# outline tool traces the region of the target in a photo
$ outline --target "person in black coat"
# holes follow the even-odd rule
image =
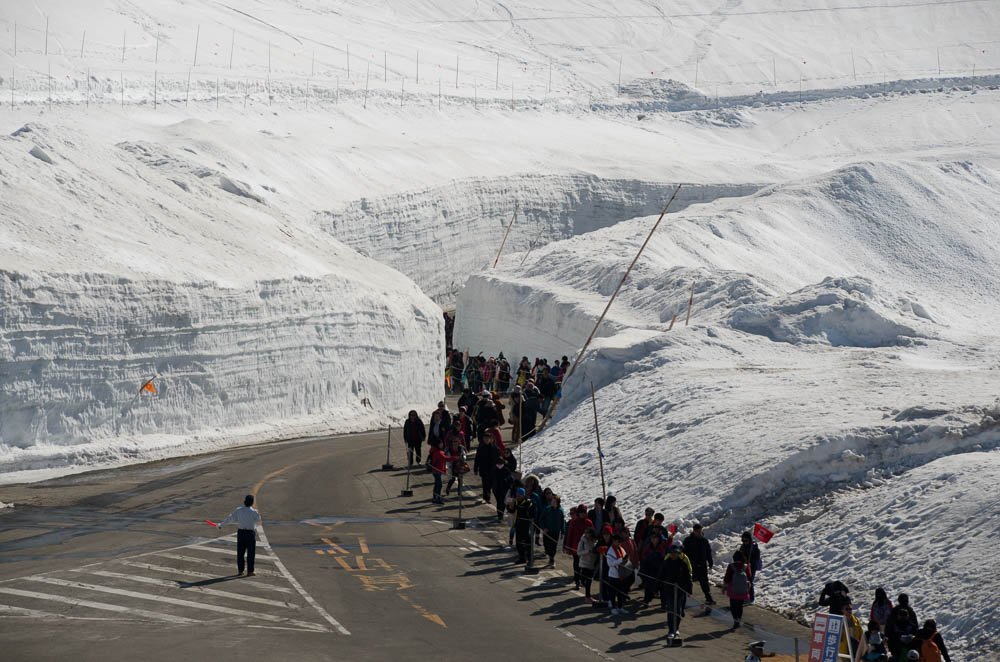
[[[476,411],[476,435],[478,443],[482,443],[486,430],[495,425],[499,427],[501,423],[495,404],[491,398],[487,396],[483,396]]]
[[[427,436],[424,424],[415,410],[411,410],[408,415],[403,427],[403,435],[404,441],[407,447],[407,456],[409,465],[417,464],[421,464],[421,452],[422,446]]]
[[[495,502],[498,523],[503,522],[507,494],[514,482],[513,474],[507,463],[501,458],[494,464],[492,480],[492,491]]]
[[[711,594],[708,573],[714,564],[711,547],[704,535],[702,524],[694,524],[691,534],[687,536],[683,542],[683,551],[691,563],[693,579],[698,581],[705,596],[705,603],[709,605],[716,604]]]
[[[904,593],[898,596],[896,604],[890,613],[885,632],[889,643],[890,652],[896,660],[900,658],[903,647],[903,638],[908,637],[915,637],[919,630],[918,620],[914,611],[909,605],[909,596]]]
[[[671,545],[669,552],[661,565],[659,575],[661,598],[667,605],[667,613],[668,637],[674,637],[678,636],[679,625],[683,617],[686,606],[687,595],[693,592],[693,585],[691,573],[683,556],[681,544],[676,542]]]
[[[762,569],[761,552],[758,544],[753,540],[751,532],[747,531],[742,533],[740,550],[747,561],[751,568],[752,574],[750,584],[750,596],[749,603],[753,603],[755,599],[755,584],[757,580],[759,571]]]
[[[476,452],[474,461],[473,472],[480,477],[482,483],[483,497],[483,501],[487,504],[491,502],[491,496],[496,464],[500,461],[499,450],[493,442],[493,436],[486,436],[480,442]]]
[[[848,587],[838,580],[827,583],[822,590],[819,599],[819,605],[829,607],[829,613],[839,615],[843,613],[844,606],[851,603]],[[914,626],[916,626],[916,622],[914,617]]]
[[[535,432],[540,405],[539,393],[537,388],[531,387],[525,391],[523,404],[521,406],[521,439],[525,440],[531,437]]]

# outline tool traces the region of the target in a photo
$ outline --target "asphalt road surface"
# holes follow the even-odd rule
[[[462,515],[466,529],[455,529],[459,500],[452,496],[443,507],[430,504],[431,477],[421,471],[411,475],[414,497],[399,497],[406,480],[406,470],[382,471],[387,435],[383,432],[259,446],[91,473],[41,483],[0,487],[0,500],[16,506],[0,512],[0,660],[247,660],[413,659],[498,660],[527,656],[538,659],[593,659],[742,660],[748,641],[771,638],[780,651],[791,652],[791,636],[807,641],[807,630],[764,610],[748,607],[744,629],[732,633],[725,609],[704,617],[695,601],[681,626],[685,647],[668,649],[663,614],[652,609],[618,619],[584,604],[582,595],[574,591],[567,556],[556,569],[527,575],[506,546],[507,528],[497,526],[489,508],[471,505],[477,491],[470,483]],[[221,521],[249,493],[256,494],[265,529],[257,550],[257,577],[235,578],[235,527],[218,531],[203,520]],[[393,441],[393,463],[404,465],[402,441]]]

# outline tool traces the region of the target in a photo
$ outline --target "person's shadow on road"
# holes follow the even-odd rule
[[[181,588],[191,588],[202,587],[224,582],[240,579],[242,575],[235,574],[232,575],[209,579],[193,582],[177,581],[178,586]]]

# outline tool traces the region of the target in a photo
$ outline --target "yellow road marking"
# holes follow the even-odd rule
[[[339,554],[348,554],[347,550],[346,550],[337,544],[324,537],[320,539]]]
[[[356,571],[352,568],[350,566],[344,558],[339,556],[335,556],[335,560],[340,564],[343,569],[349,572],[353,572]]]
[[[281,468],[268,474],[256,483],[251,491],[251,493],[257,501],[258,493],[266,482],[272,478],[281,474],[298,465],[300,463],[294,463]]]
[[[358,538],[361,554],[368,554],[370,551],[365,538],[362,536],[358,536]]]
[[[367,571],[368,569],[365,563],[364,557],[360,555],[356,555],[356,560],[358,567],[358,571]]]

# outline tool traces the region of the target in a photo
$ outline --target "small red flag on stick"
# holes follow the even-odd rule
[[[218,527],[218,525],[210,520],[206,519],[204,522],[209,525],[214,527]]]
[[[668,525],[667,529],[668,533],[672,536],[676,533],[677,529],[677,525],[674,523],[672,523]]]
[[[753,536],[762,543],[768,543],[775,533],[759,523],[754,523]]]

